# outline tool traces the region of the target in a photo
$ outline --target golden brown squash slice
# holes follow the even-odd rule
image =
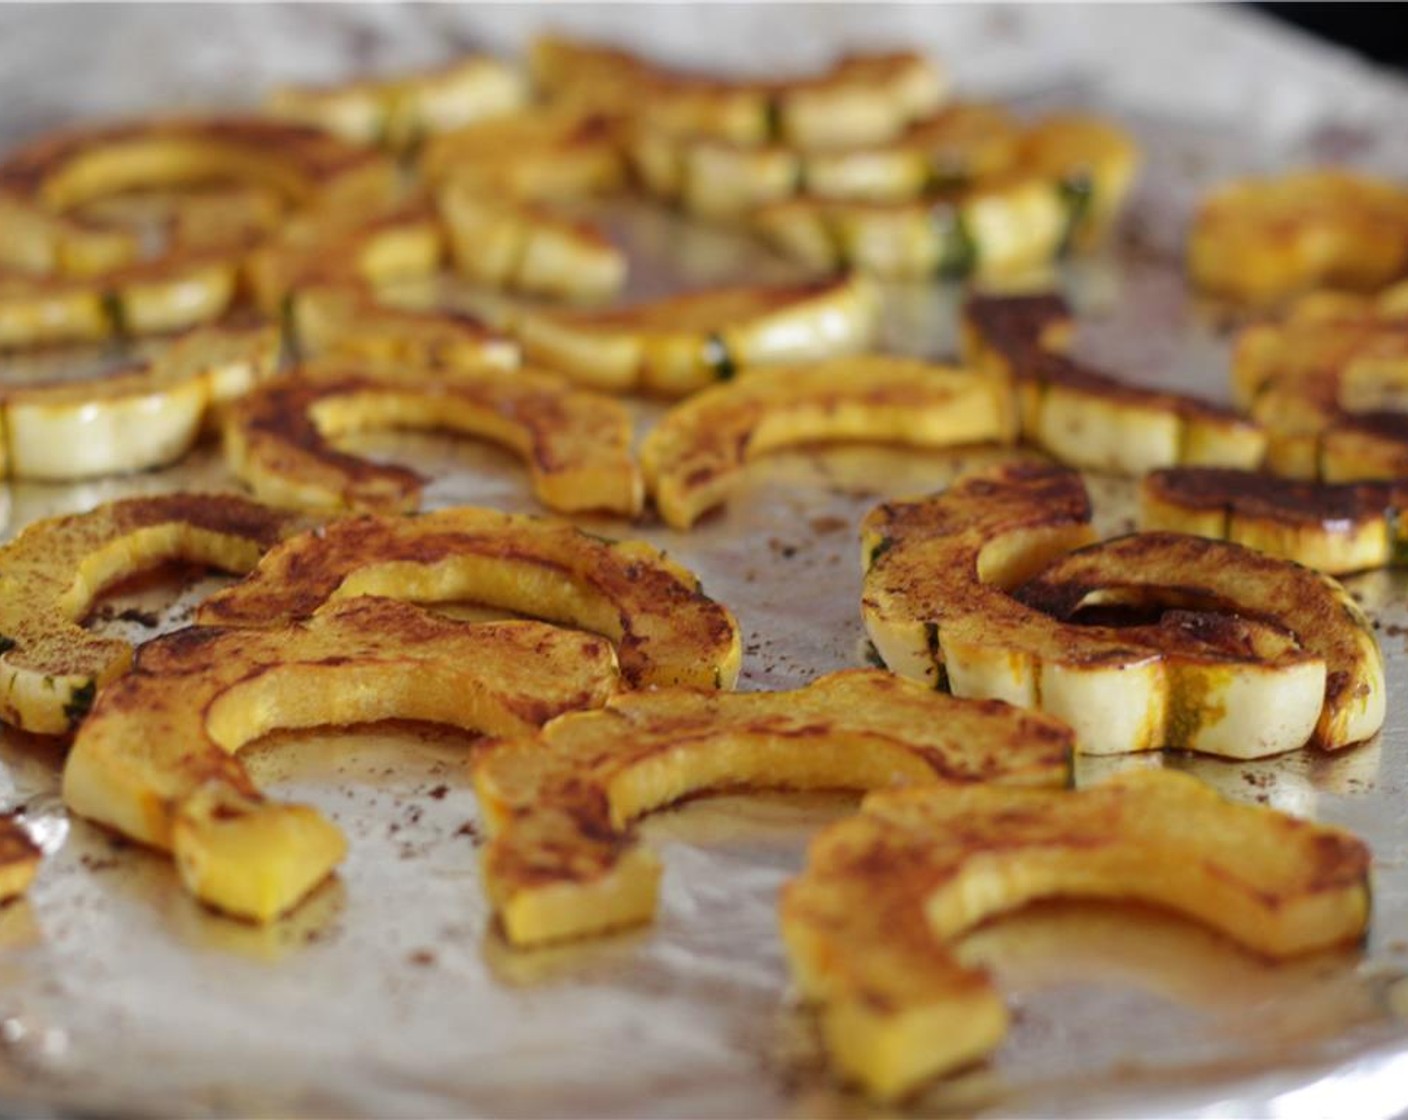
[[[871,639],[888,666],[905,675],[935,682],[959,695],[993,697],[1056,714],[1076,728],[1078,750],[1098,754],[1176,747],[1241,758],[1267,756],[1314,740],[1331,750],[1374,735],[1384,716],[1383,663],[1371,629],[1344,589],[1329,577],[1223,542],[1164,533],[1138,534],[1091,547],[1089,501],[1078,475],[1057,467],[1010,465],[965,477],[942,495],[915,502],[882,504],[868,515],[862,527],[865,573],[862,610]],[[1085,625],[1079,611],[1112,607],[1138,610],[1134,625]]]
[[[1408,491],[1391,483],[1321,483],[1279,478],[1253,472],[1207,468],[1179,468],[1149,473],[1140,484],[1140,522],[1143,529],[1175,531],[1228,540],[1334,575],[1408,563],[1408,543],[1403,536],[1408,508]]]
[[[550,202],[600,195],[614,191],[626,184],[626,169],[623,128],[614,117],[556,105],[505,115],[431,138],[422,150],[418,169],[431,184],[438,186],[452,183],[491,197],[529,201]]]
[[[27,892],[37,873],[44,854],[20,824],[11,816],[0,818],[0,904],[5,904],[19,897]]]
[[[918,447],[942,447],[1010,440],[1014,435],[1010,401],[1002,384],[963,370],[898,357],[862,355],[804,366],[761,370],[705,391],[675,407],[648,433],[640,453],[647,484],[666,523],[685,530],[708,509],[724,500],[749,460],[786,447],[829,441],[895,442]]]
[[[63,797],[70,810],[150,846],[174,853],[186,889],[217,909],[257,921],[269,921],[291,907],[327,876],[346,852],[338,829],[310,806],[265,802],[234,753],[273,730],[405,719],[428,721],[495,735],[524,734],[563,712],[603,704],[616,688],[615,657],[604,639],[530,622],[467,624],[436,617],[410,605],[380,598],[333,604],[307,622],[274,629],[191,628],[144,645],[133,673],[103,690],[75,740],[63,773]]]
[[[1408,191],[1394,183],[1357,173],[1329,168],[1295,171],[1274,177],[1236,179],[1214,190],[1204,199],[1194,220],[1188,247],[1188,270],[1195,284],[1216,296],[1251,305],[1266,305],[1316,286],[1370,291],[1387,285],[1408,271]]]
[[[418,503],[423,477],[406,468],[380,465],[334,449],[330,441],[339,435],[368,430],[396,428],[458,432],[491,440],[524,457],[536,496],[550,508],[562,511],[598,510],[634,516],[643,504],[643,483],[630,451],[630,415],[619,402],[572,387],[553,375],[522,369],[510,375],[461,371],[450,379],[425,370],[417,373],[306,367],[303,374],[264,384],[231,407],[225,429],[225,456],[231,470],[265,500],[278,504],[318,509],[386,511],[414,509]]]
[[[0,720],[29,731],[56,735],[73,729],[87,712],[97,689],[126,671],[133,656],[129,643],[88,632],[79,624],[105,587],[174,559],[204,564],[238,574],[247,573],[292,524],[290,516],[231,495],[175,494],[123,499],[86,512],[32,523],[0,552]]]
[[[513,328],[529,360],[589,386],[611,392],[643,392],[672,398],[684,396],[755,366],[797,363],[865,351],[879,328],[879,298],[873,285],[860,277],[788,287],[738,287],[702,291],[609,311],[524,311]]]
[[[731,689],[740,670],[741,648],[738,626],[727,608],[704,596],[698,578],[643,541],[605,541],[566,523],[463,506],[407,517],[351,517],[290,539],[267,555],[245,580],[206,599],[196,618],[202,625],[270,627],[309,617],[326,602],[365,594],[427,602],[470,601],[600,633],[615,644],[623,678],[633,688],[674,685]]]
[[[201,327],[171,343],[151,357],[95,379],[39,382],[0,389],[6,446],[0,447],[0,471],[16,478],[56,481],[79,479],[146,469],[177,461],[194,445],[206,425],[228,402],[272,375],[278,364],[280,341],[276,327]]]
[[[1268,441],[1261,427],[1230,410],[1196,398],[1132,385],[1067,356],[1074,329],[1069,310],[1060,296],[1046,294],[1010,297],[978,296],[967,301],[963,314],[963,353],[966,363],[1010,384],[1016,395],[1023,438],[1068,465],[1138,475],[1153,469],[1182,465],[1256,467],[1264,455]]]
[[[277,118],[316,126],[353,143],[384,146],[394,151],[408,150],[430,136],[521,109],[527,100],[526,81],[517,69],[488,55],[469,55],[439,68],[387,78],[326,86],[286,86],[273,90],[264,102],[264,111]]]
[[[439,192],[439,211],[447,229],[455,266],[460,273],[478,284],[552,298],[584,300],[602,299],[615,295],[625,283],[627,263],[624,253],[595,226],[555,215],[541,206],[489,194],[464,183],[452,182]]]
[[[0,292],[0,322],[4,345],[23,345],[67,339],[173,331],[214,320],[227,311],[237,295],[245,255],[263,228],[230,231],[228,206],[207,204],[192,211],[155,255],[147,255],[138,232],[74,213],[129,192],[175,192],[221,182],[264,192],[290,208],[353,209],[384,201],[396,190],[395,167],[374,153],[361,151],[317,130],[261,119],[189,118],[58,133],[25,147],[0,164],[0,266],[12,270]],[[105,311],[101,322],[90,314],[94,297]]]
[[[512,944],[524,946],[589,935],[652,919],[660,865],[628,832],[631,820],[700,792],[781,789],[865,790],[911,784],[993,782],[1020,785],[1065,785],[1070,777],[1070,732],[1058,722],[991,702],[959,701],[878,670],[855,670],[832,674],[792,692],[723,694],[673,689],[618,695],[602,711],[565,716],[546,725],[536,737],[494,744],[474,765],[475,788],[493,836],[483,856],[486,888]]]
[[[1206,924],[1259,954],[1280,959],[1353,942],[1362,936],[1370,918],[1369,850],[1345,831],[1297,820],[1269,808],[1233,804],[1185,773],[1155,770],[1130,772],[1076,793],[996,788],[917,789],[871,794],[858,815],[832,826],[813,841],[806,870],[783,889],[781,923],[795,982],[818,1007],[825,1044],[838,1073],[876,1098],[897,1099],[928,1081],[983,1057],[999,1044],[1008,1026],[1006,1009],[987,976],[958,962],[951,943],[984,920],[1040,899],[1055,897],[1135,900],[1168,908]]]

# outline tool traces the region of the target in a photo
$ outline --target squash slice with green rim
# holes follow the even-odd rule
[[[103,689],[73,744],[63,773],[63,800],[72,811],[150,846],[172,852],[187,890],[218,910],[263,923],[294,906],[341,862],[347,847],[339,830],[312,807],[267,801],[234,755],[241,747],[275,730],[363,724],[391,719],[415,719],[493,735],[524,734],[564,711],[601,705],[616,689],[615,657],[604,639],[532,622],[469,624],[436,617],[410,605],[381,598],[336,603],[307,622],[274,629],[191,628],[170,634],[142,647],[134,673]]]
[[[763,369],[705,391],[672,408],[648,434],[640,452],[646,482],[667,525],[685,530],[707,510],[725,499],[749,460],[783,448],[829,441],[891,442],[920,447],[943,447],[992,442],[1009,442],[1015,435],[1010,402],[1002,384],[964,370],[909,359],[877,355],[861,355],[804,366]]]
[[[671,398],[682,397],[756,366],[788,364],[856,353],[869,348],[879,327],[879,296],[870,281],[855,277],[788,287],[741,287],[707,290],[604,311],[522,310],[511,326],[529,361],[591,387],[612,392],[641,392]]]
[[[494,743],[474,764],[475,787],[492,836],[483,856],[485,886],[511,943],[522,946],[603,933],[617,927],[648,922],[654,914],[660,867],[653,854],[637,845],[627,826],[636,818],[700,792],[787,789],[865,790],[913,784],[991,782],[1016,785],[1061,786],[1070,779],[1071,734],[1060,722],[994,702],[960,701],[881,671],[855,670],[827,675],[794,692],[728,694],[669,689],[623,694],[598,711],[564,716],[547,724],[535,737]]]
[[[1010,465],[967,476],[944,493],[922,501],[881,504],[863,521],[863,616],[872,641],[888,667],[967,696],[994,697],[1059,716],[1075,727],[1079,751],[1102,754],[1175,747],[1240,758],[1268,756],[1314,741],[1333,750],[1375,734],[1384,716],[1383,662],[1370,626],[1343,588],[1331,578],[1233,544],[1167,533],[1138,534],[1093,546],[1089,502],[1079,475],[1058,467]]]
[[[1273,809],[1232,803],[1186,773],[1136,770],[1075,793],[993,787],[918,788],[870,794],[858,815],[830,827],[813,840],[806,869],[782,890],[781,927],[796,985],[818,1011],[824,1042],[837,1072],[877,1099],[894,1100],[991,1053],[1006,1034],[1008,1013],[988,976],[959,962],[953,942],[985,920],[1045,898],[1084,898],[1157,904],[1203,923],[1256,953],[1279,960],[1354,942],[1362,937],[1370,919],[1369,849],[1343,830],[1294,819]]]
[[[563,522],[459,506],[412,517],[360,517],[344,519],[288,540],[268,554],[245,580],[208,598],[196,614],[199,624],[225,626],[280,626],[310,616],[325,603],[365,594],[424,602],[470,601],[602,634],[615,644],[624,682],[634,688],[677,685],[732,689],[742,660],[739,627],[728,609],[705,596],[697,577],[643,541],[606,541]]]
[[[254,567],[260,556],[294,525],[290,516],[232,495],[178,493],[125,499],[82,513],[31,523],[0,552],[0,720],[33,733],[61,734],[73,729],[86,714],[98,689],[126,671],[132,661],[132,647],[123,641],[90,633],[80,623],[105,588],[172,560],[200,563],[241,575]]]

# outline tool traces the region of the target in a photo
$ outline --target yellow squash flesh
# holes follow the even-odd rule
[[[724,694],[674,689],[619,695],[600,711],[566,716],[547,724],[535,737],[493,744],[474,766],[475,787],[492,834],[483,858],[484,883],[511,943],[520,947],[604,933],[613,928],[650,921],[655,909],[660,866],[651,852],[637,846],[627,826],[641,816],[699,792],[783,789],[865,790],[913,784],[993,782],[1017,785],[1063,785],[1070,780],[1070,732],[1059,722],[993,702],[960,701],[880,671],[856,670],[829,675],[793,692]]]
[[[610,645],[600,638],[532,622],[469,624],[443,619],[396,601],[369,598],[334,604],[306,622],[270,629],[193,628],[168,635],[142,648],[134,673],[103,689],[75,740],[63,773],[63,800],[71,810],[154,848],[172,851],[187,890],[217,909],[255,921],[269,921],[294,905],[331,872],[346,852],[345,840],[334,825],[309,806],[269,802],[262,797],[235,755],[242,746],[275,730],[361,724],[391,719],[423,720],[494,735],[524,734],[567,710],[601,705],[616,689],[617,673]]]
[[[624,681],[631,687],[681,686],[732,689],[740,669],[741,647],[738,625],[728,610],[703,594],[698,578],[643,541],[605,541],[563,522],[462,506],[411,517],[361,517],[345,519],[292,538],[270,552],[245,580],[206,599],[196,615],[200,624],[226,626],[278,626],[311,616],[326,602],[366,595],[430,602],[469,601],[599,633],[614,642]]]
[[[1007,1011],[986,975],[959,962],[953,943],[974,925],[1037,900],[1055,897],[1139,901],[1175,910],[1270,958],[1286,958],[1356,941],[1367,928],[1370,911],[1368,848],[1342,830],[1299,821],[1267,808],[1232,804],[1187,774],[1158,770],[1130,772],[1075,794],[978,786],[960,789],[926,788],[871,794],[858,815],[829,828],[813,841],[806,870],[782,891],[781,926],[796,984],[818,1008],[824,1041],[838,1073],[878,1099],[894,1100],[993,1051],[1006,1033]]]
[[[197,562],[241,575],[254,567],[261,555],[291,527],[290,517],[234,495],[175,494],[123,499],[80,514],[33,522],[0,552],[0,720],[25,730],[50,735],[71,731],[87,713],[97,689],[124,673],[132,661],[132,647],[126,642],[88,632],[80,624],[104,588],[170,561]]]
[[[674,407],[647,435],[640,452],[646,482],[667,525],[686,530],[708,509],[723,501],[749,461],[778,449],[827,441],[894,442],[923,448],[1010,441],[1014,434],[1010,405],[1003,385],[963,370],[910,359],[875,355],[860,355],[804,366],[767,369],[745,374],[738,380],[711,388]]]

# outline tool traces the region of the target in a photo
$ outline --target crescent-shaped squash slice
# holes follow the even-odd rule
[[[674,407],[647,436],[640,451],[645,478],[663,519],[674,528],[686,529],[708,509],[722,501],[749,460],[781,448],[825,441],[895,442],[924,448],[1011,440],[1014,434],[1009,397],[1001,383],[963,370],[897,357],[861,355],[804,367],[764,369],[707,390]]]
[[[513,326],[528,359],[594,388],[615,392],[643,392],[672,398],[682,397],[754,366],[787,364],[855,353],[869,348],[879,326],[879,296],[871,282],[855,277],[788,287],[737,287],[702,291],[608,311],[524,311]]]
[[[627,262],[624,253],[595,226],[556,215],[540,205],[489,194],[468,184],[452,182],[439,192],[439,211],[446,227],[456,269],[472,281],[493,288],[515,290],[552,299],[598,300],[614,296],[626,282]]]
[[[302,374],[263,384],[231,407],[225,429],[225,455],[231,470],[263,498],[274,503],[318,509],[384,511],[414,509],[418,503],[423,477],[405,468],[381,465],[335,450],[329,442],[336,436],[364,430],[395,428],[452,431],[480,437],[505,446],[525,458],[536,496],[551,508],[563,511],[599,510],[634,516],[643,504],[643,483],[630,451],[631,417],[619,402],[574,387],[549,374],[523,369],[510,375],[461,371],[448,378],[424,371],[414,374],[351,368],[347,372],[309,367]]]
[[[132,648],[127,642],[90,633],[79,625],[104,588],[173,560],[200,563],[238,574],[249,571],[292,524],[289,516],[232,495],[177,494],[123,499],[84,513],[33,522],[0,552],[0,720],[32,732],[59,734],[73,729],[90,708],[97,688],[124,673],[132,661]]]
[[[331,283],[301,286],[291,301],[290,320],[301,358],[390,369],[401,368],[480,372],[491,370],[510,371],[519,367],[519,345],[468,314],[447,309],[402,307],[385,303],[363,285]]]
[[[1139,522],[1144,529],[1169,530],[1228,540],[1334,575],[1408,564],[1408,541],[1404,537],[1408,515],[1408,492],[1400,485],[1373,482],[1332,484],[1281,478],[1253,472],[1210,468],[1179,468],[1153,472],[1141,481]]]
[[[1235,398],[1271,433],[1266,465],[1280,475],[1338,481],[1391,478],[1408,473],[1408,423],[1400,418],[1408,408],[1408,285],[1399,285],[1372,299],[1331,292],[1315,292],[1292,305],[1281,321],[1257,323],[1240,331],[1233,353],[1232,386]]]
[[[1331,578],[1232,544],[1173,534],[1140,534],[1092,546],[1088,497],[1077,474],[1056,467],[1010,465],[964,478],[943,494],[917,502],[881,504],[866,517],[862,530],[866,570],[861,608],[871,639],[888,666],[906,675],[937,682],[961,696],[991,696],[1058,715],[1076,728],[1078,750],[1097,755],[1176,746],[1240,759],[1275,754],[1314,740],[1330,750],[1367,738],[1378,729],[1384,714],[1383,663],[1372,631],[1346,591]],[[1079,611],[1120,607],[1140,612],[1135,625],[1086,625]]]
[[[601,195],[619,189],[626,181],[623,125],[613,117],[563,106],[545,106],[508,114],[431,138],[420,153],[419,170],[430,183],[437,186],[453,183],[491,197],[546,202]]]
[[[173,853],[186,888],[219,910],[257,921],[269,921],[294,905],[329,874],[345,853],[345,841],[336,827],[311,807],[264,801],[234,753],[272,730],[362,724],[396,718],[434,722],[493,735],[526,734],[555,715],[604,703],[616,688],[615,655],[603,639],[534,622],[470,624],[443,619],[397,601],[366,598],[334,605],[306,622],[273,629],[192,628],[167,635],[141,648],[134,673],[103,689],[74,741],[63,774],[63,798],[69,809],[143,843]]]
[[[1345,831],[1292,818],[1273,809],[1229,802],[1188,774],[1141,769],[1074,793],[975,786],[959,789],[921,788],[871,794],[858,815],[830,827],[813,841],[806,870],[784,888],[780,909],[782,930],[795,981],[805,997],[817,1005],[825,1044],[838,1073],[878,1099],[898,1099],[939,1076],[981,1059],[1001,1043],[1009,1016],[986,974],[959,963],[952,943],[980,922],[1037,900],[1056,897],[1138,901],[1165,907],[1201,922],[1257,953],[1280,960],[1362,938],[1370,917],[1369,850]]]
[[[1327,168],[1295,171],[1275,177],[1237,179],[1218,187],[1204,199],[1195,218],[1188,243],[1188,269],[1194,284],[1217,296],[1251,305],[1270,304],[1314,286],[1372,291],[1402,277],[1408,266],[1408,190],[1395,183],[1348,171]]]
[[[765,146],[733,144],[715,139],[681,136],[658,129],[638,126],[630,149],[634,164],[651,193],[680,204],[688,213],[707,218],[740,218],[763,206],[806,194],[817,198],[872,202],[911,201],[937,185],[951,187],[997,174],[1014,163],[1019,149],[1020,126],[1006,110],[987,104],[954,104],[934,116],[917,122],[896,139],[882,145],[808,150],[773,143]]]
[[[256,118],[184,118],[56,133],[21,149],[0,164],[0,266],[11,270],[0,293],[0,344],[12,345],[173,331],[214,320],[229,310],[239,291],[244,259],[260,229],[229,229],[229,207],[202,202],[186,215],[162,249],[149,256],[137,231],[74,213],[129,192],[169,192],[223,182],[266,192],[293,209],[354,209],[390,198],[396,187],[396,168],[376,153],[359,150],[315,129]],[[104,311],[101,320],[90,314],[95,299]]]
[[[699,792],[784,789],[865,790],[911,784],[993,782],[1023,785],[1067,785],[1070,777],[1070,732],[1060,722],[994,702],[960,701],[878,670],[853,670],[832,674],[792,692],[727,694],[673,689],[618,695],[601,711],[564,716],[546,725],[535,737],[495,744],[474,763],[475,787],[492,836],[483,858],[484,883],[511,943],[524,946],[589,935],[652,919],[660,864],[647,849],[637,846],[627,827],[636,818]]]
[[[966,302],[963,314],[963,355],[966,363],[1010,384],[1016,394],[1023,438],[1071,466],[1137,475],[1149,470],[1180,465],[1257,467],[1266,451],[1267,437],[1259,425],[1228,409],[1197,398],[1132,385],[1068,356],[1074,328],[1069,310],[1059,295],[1045,294],[1010,297],[977,296]]]
[[[62,481],[148,469],[178,460],[194,445],[209,420],[231,400],[272,375],[278,364],[280,341],[277,329],[269,326],[199,328],[165,346],[152,357],[93,380],[38,382],[0,389],[0,412],[4,419],[5,446],[0,450],[0,469],[14,478]]]
[[[330,86],[286,86],[273,90],[264,102],[264,111],[278,118],[316,126],[353,143],[384,146],[396,152],[411,149],[426,137],[521,109],[529,96],[524,76],[515,68],[489,55],[470,55],[438,68],[376,80],[366,80]]]
[[[606,541],[563,522],[460,506],[411,517],[355,517],[291,538],[268,554],[243,582],[209,596],[199,609],[196,621],[209,626],[271,626],[309,617],[327,601],[369,595],[429,602],[469,601],[599,633],[615,643],[623,680],[632,688],[675,685],[731,689],[742,661],[739,628],[728,609],[703,594],[698,578],[643,541]]]
[[[1138,607],[1158,604],[1227,611],[1276,624],[1293,634],[1305,653],[1323,661],[1326,671],[1322,710],[1314,733],[1317,744],[1330,751],[1369,739],[1379,730],[1385,717],[1386,695],[1382,654],[1370,623],[1347,590],[1331,577],[1227,542],[1168,532],[1135,533],[1089,546],[1058,559],[1016,592],[1021,600],[1056,618],[1073,618],[1083,607],[1107,604]]]

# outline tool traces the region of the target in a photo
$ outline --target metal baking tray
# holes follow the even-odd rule
[[[205,911],[181,890],[169,861],[67,817],[57,795],[62,746],[6,731],[0,738],[0,807],[19,811],[49,852],[30,898],[0,911],[0,1099],[7,1111],[138,1115],[851,1116],[873,1111],[829,1079],[810,1018],[792,999],[774,915],[777,888],[799,869],[813,831],[854,808],[846,797],[780,796],[706,798],[648,819],[642,832],[666,863],[659,920],[650,927],[593,942],[528,953],[511,952],[494,929],[477,880],[478,811],[465,776],[470,738],[406,727],[280,735],[245,752],[255,778],[276,795],[315,803],[348,833],[352,852],[339,877],[279,924],[257,929]],[[1191,924],[1153,910],[1101,905],[1044,905],[989,925],[968,938],[966,951],[992,968],[1017,1013],[1011,1035],[989,1063],[938,1083],[911,1107],[914,1114],[1093,1115],[1396,1115],[1408,1108],[1408,840],[1401,808],[1408,785],[1408,579],[1378,571],[1347,581],[1379,625],[1391,686],[1388,724],[1377,741],[1336,755],[1305,751],[1250,765],[1174,754],[1082,761],[1081,781],[1124,767],[1186,768],[1235,798],[1262,802],[1354,828],[1375,850],[1375,920],[1367,948],[1271,967]],[[742,688],[782,688],[868,658],[859,612],[857,521],[877,501],[941,488],[962,469],[1012,452],[925,453],[856,446],[785,453],[756,464],[724,510],[686,534],[601,518],[581,521],[596,532],[643,537],[669,550],[737,613],[746,635]],[[1063,278],[1082,312],[1081,352],[1132,379],[1225,397],[1226,326],[1185,294],[1176,253],[1181,225],[1199,186],[1233,170],[1347,143],[1344,132],[1305,130],[1272,144],[1246,120],[1181,119],[1071,75],[1036,81],[1026,106],[1082,101],[1119,113],[1136,128],[1151,158],[1132,215],[1114,249]],[[601,215],[632,252],[634,295],[736,280],[789,279],[792,269],[735,233],[693,225],[643,202],[616,202]],[[487,446],[425,436],[375,435],[348,446],[433,472],[426,506],[470,503],[536,510],[520,466]],[[37,518],[132,493],[233,485],[209,447],[169,470],[72,486],[12,485],[4,492],[6,534]],[[139,640],[180,624],[219,580],[201,574],[131,587],[99,608],[92,625]],[[886,341],[900,350],[939,357],[953,353],[956,289],[922,286],[888,291]],[[1132,527],[1133,483],[1090,475],[1102,530]],[[219,7],[199,12],[214,27],[295,20],[284,8],[254,17]],[[1362,76],[1367,114],[1408,103]],[[990,37],[1030,11],[988,14]],[[29,362],[8,362],[1,378],[33,376]],[[378,26],[430,18],[380,13]],[[194,13],[172,16],[194,42]],[[85,360],[64,365],[70,375],[98,368]],[[856,27],[854,12],[828,29]],[[29,131],[11,117],[4,134]]]

